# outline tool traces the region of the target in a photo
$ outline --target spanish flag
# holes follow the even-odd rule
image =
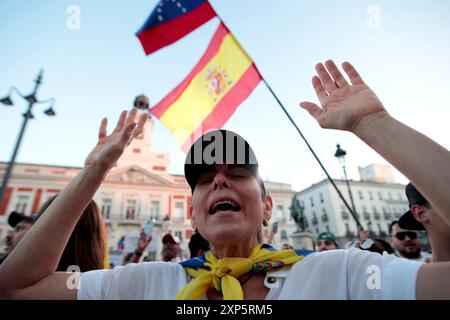
[[[184,80],[150,111],[156,117],[165,125],[176,138],[183,150],[188,150],[197,137],[210,130],[221,128],[231,116],[240,104],[247,98],[262,79],[255,65],[223,23],[220,23],[206,51],[194,68]]]

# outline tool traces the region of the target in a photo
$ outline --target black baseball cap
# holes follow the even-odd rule
[[[400,217],[398,224],[402,229],[411,230],[425,230],[424,225],[416,219],[411,211],[411,207],[414,205],[429,205],[428,201],[424,198],[422,194],[410,183],[405,188],[406,195],[408,199],[409,205],[410,210],[409,210]]]
[[[12,212],[11,212],[8,218],[8,223],[11,227],[15,228],[16,225],[22,221],[25,221],[30,223],[34,223],[37,219],[38,217],[35,215],[26,215],[22,213],[14,211]]]
[[[231,131],[230,130],[215,130],[204,134],[193,143],[187,154],[184,169],[185,177],[193,193],[198,179],[200,175],[211,170],[211,166],[218,164],[224,164],[243,167],[246,169],[257,179],[264,194],[266,194],[264,183],[258,172],[258,163],[254,152],[248,142],[239,135]]]

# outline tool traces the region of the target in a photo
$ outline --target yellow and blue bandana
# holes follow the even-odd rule
[[[248,258],[227,258],[217,259],[213,253],[209,251],[202,256],[191,259],[180,263],[185,269],[185,271],[194,279],[181,290],[177,296],[177,300],[192,300],[201,299],[209,287],[214,287],[217,291],[222,292],[224,300],[243,300],[243,294],[242,288],[237,278],[242,275],[249,272],[258,273],[270,270],[275,270],[285,266],[292,265],[301,260],[306,256],[315,251],[305,250],[296,250],[292,249],[284,250],[277,250],[269,245],[260,243],[253,248]]]

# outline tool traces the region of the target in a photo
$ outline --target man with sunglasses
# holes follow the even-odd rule
[[[315,245],[316,247],[316,251],[320,252],[325,251],[334,250],[338,249],[337,241],[335,235],[330,232],[322,232],[317,236]]]
[[[421,244],[416,231],[403,229],[399,226],[398,221],[393,221],[390,226],[391,242],[396,255],[402,258],[407,258],[405,259],[427,262],[431,262],[431,255],[425,252],[421,252]]]
[[[410,209],[404,214],[400,218],[398,222],[398,226],[405,230],[415,233],[415,230],[426,230],[429,238],[433,254],[432,261],[435,262],[450,261],[450,227],[441,217],[420,192],[410,182],[406,187],[405,191],[408,199]]]

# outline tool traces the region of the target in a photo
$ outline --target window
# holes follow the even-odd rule
[[[398,200],[402,200],[402,196],[401,193],[398,193]]]
[[[312,212],[313,217],[311,221],[313,223],[311,224],[317,225],[318,223],[318,219],[317,219],[315,211]]]
[[[363,195],[362,191],[358,191],[359,199],[362,200],[363,200]]]
[[[370,201],[371,200],[373,200],[373,196],[372,191],[368,191]]]
[[[175,208],[173,220],[176,223],[180,223],[184,221],[184,203],[182,202],[176,202],[175,204]]]
[[[176,231],[174,232],[175,236],[177,236],[180,240],[181,242],[183,239],[183,235],[182,231]]]
[[[383,200],[382,193],[380,192],[378,192],[378,198],[379,200]]]
[[[27,195],[19,195],[18,198],[15,211],[22,213],[25,213],[25,211],[27,207],[29,200],[30,197]]]
[[[150,214],[150,219],[159,220],[160,218],[160,201],[151,201]]]
[[[129,199],[127,200],[126,215],[126,219],[129,220],[133,220],[136,218],[137,204],[137,200],[135,199]]]
[[[373,211],[374,213],[378,213],[377,208],[376,206],[373,206]]]
[[[312,207],[314,206],[314,202],[312,197],[310,197],[311,208]]]
[[[104,198],[103,200],[102,198],[102,203],[101,208],[102,214],[105,219],[110,219],[110,215],[112,203],[112,199],[108,198]]]
[[[288,238],[286,230],[281,230],[281,231],[280,235],[282,240],[288,240]]]
[[[323,195],[324,194],[320,193],[319,194],[320,203],[323,203],[324,202]]]
[[[388,192],[388,196],[389,200],[392,200],[392,196],[391,192]]]
[[[318,235],[319,232],[319,228],[316,228],[316,232]]]
[[[330,232],[330,229],[328,225],[326,225],[326,228],[327,232]]]
[[[347,213],[344,206],[341,206],[341,210],[342,218],[344,219],[348,219],[349,217],[348,211]]]
[[[367,213],[367,209],[366,206],[362,206],[363,210],[363,213]]]

